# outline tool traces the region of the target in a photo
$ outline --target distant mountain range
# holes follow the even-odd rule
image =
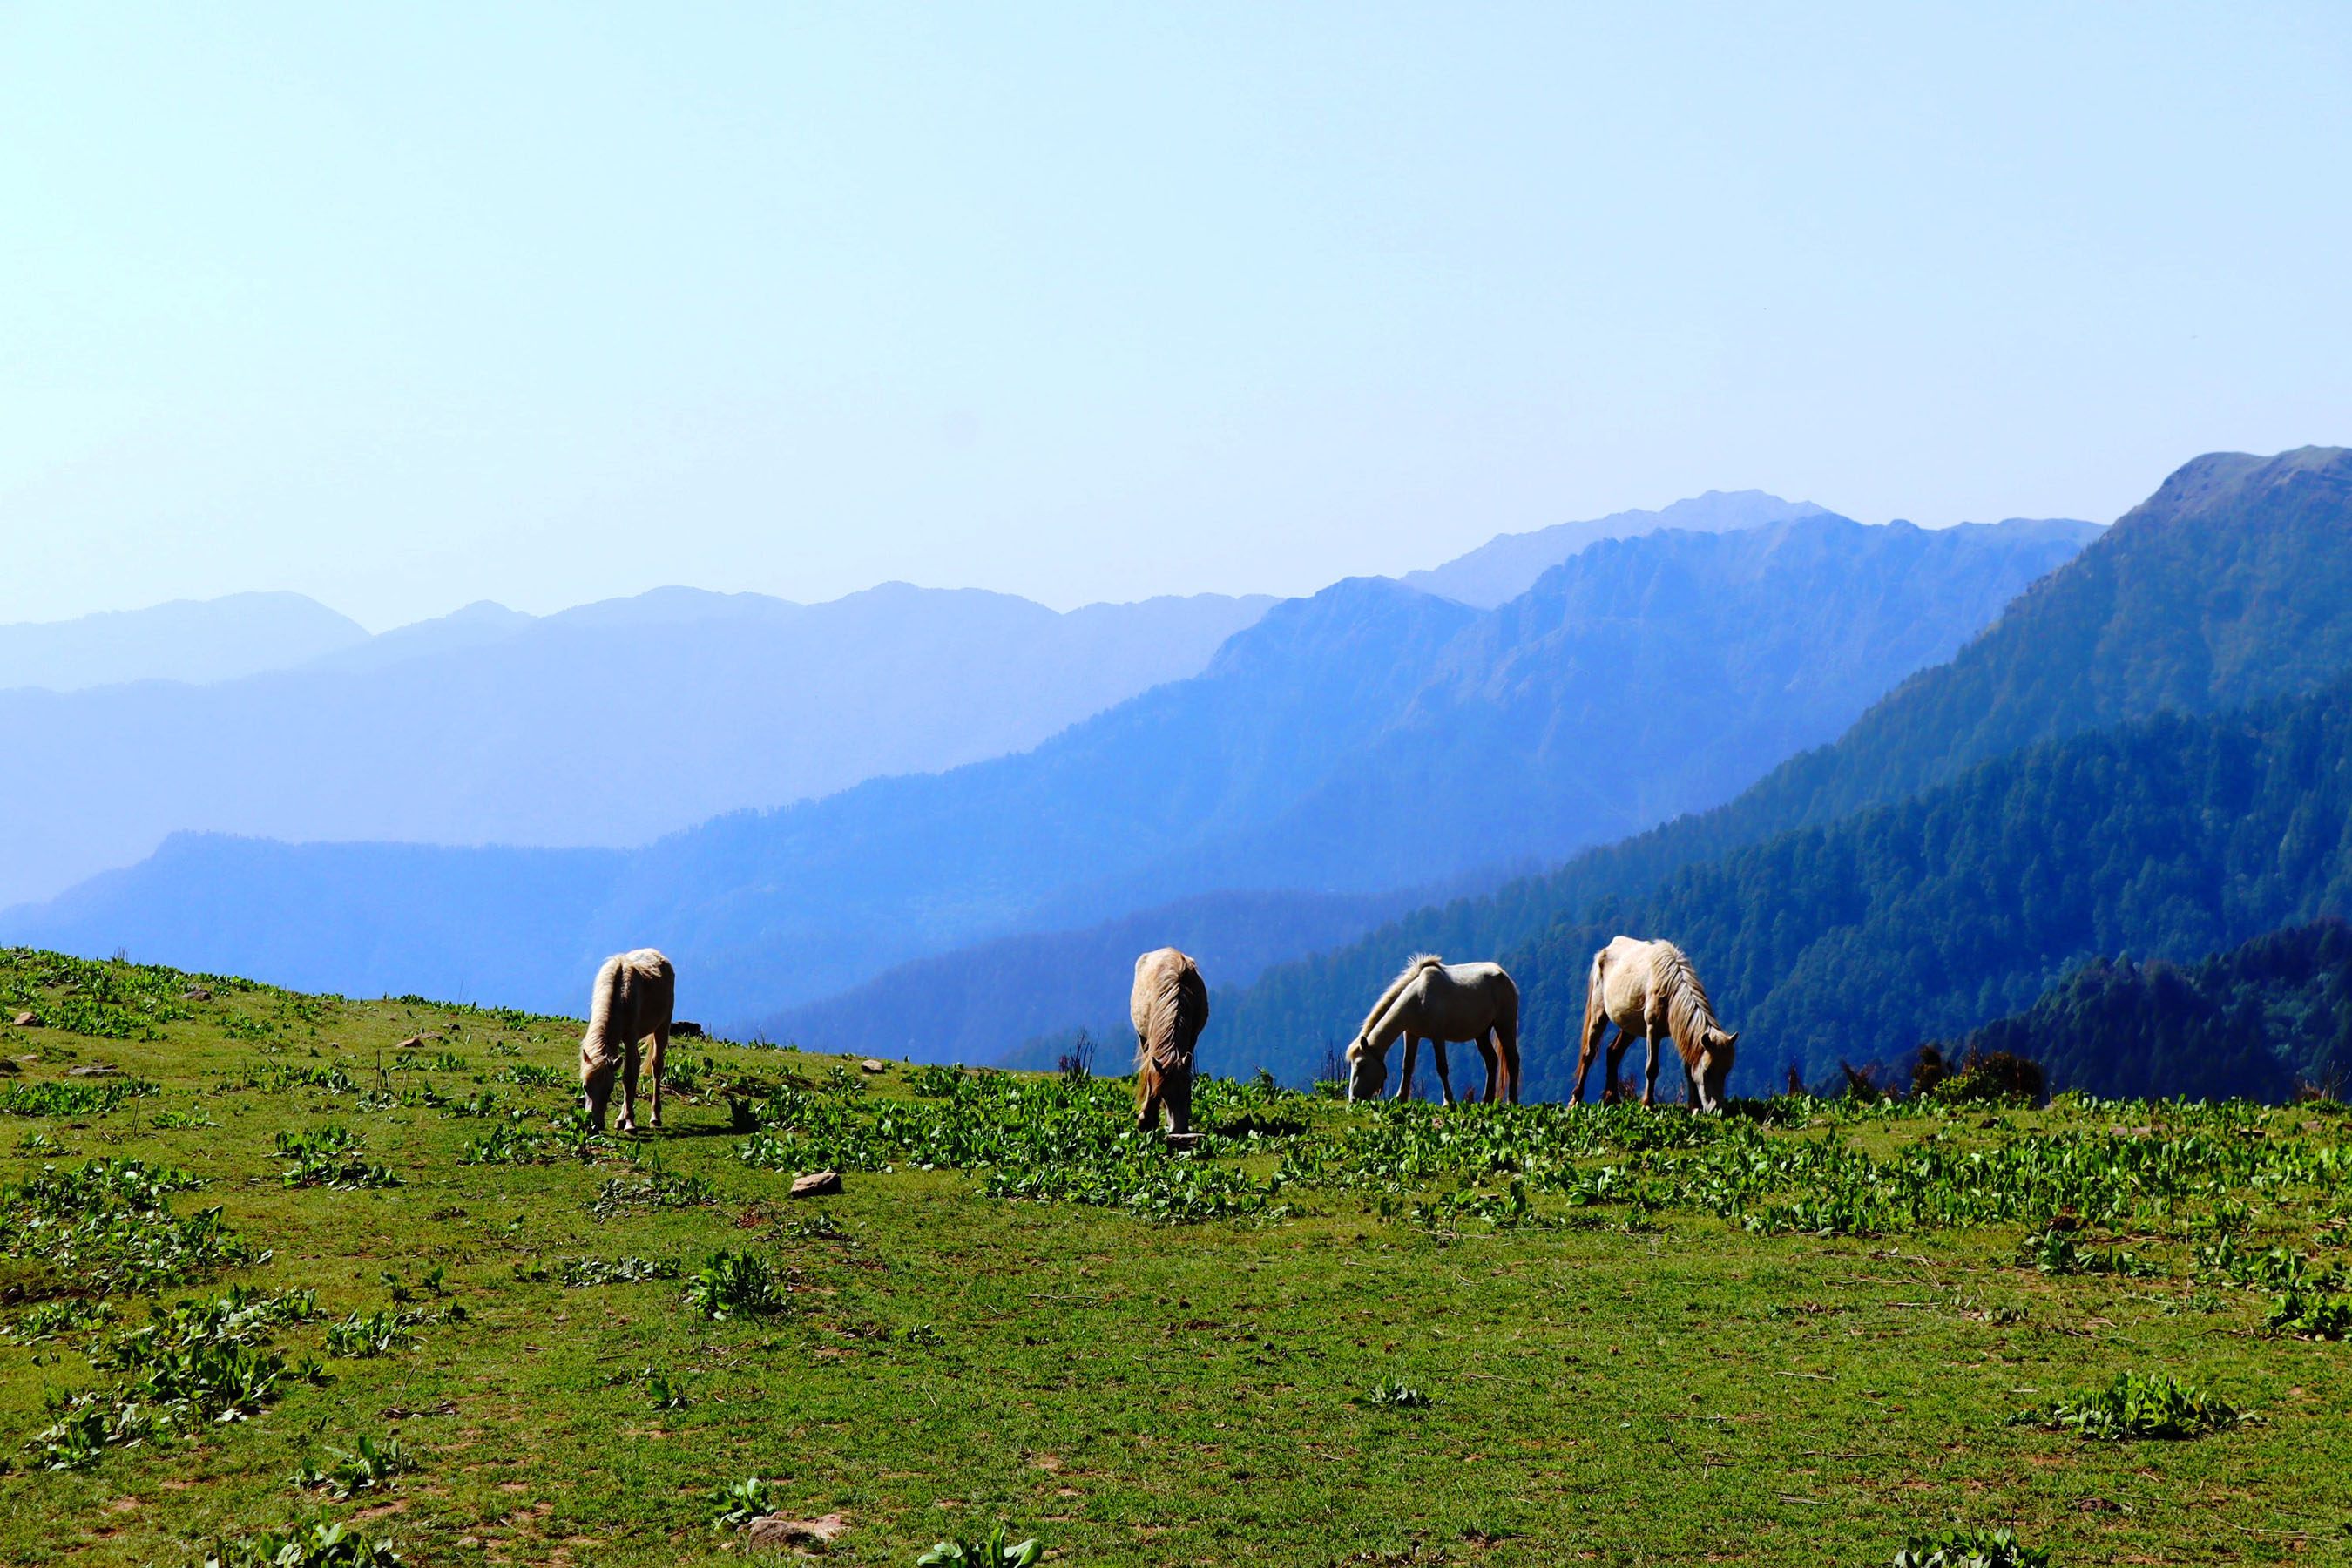
[[[636,845],[726,811],[824,795],[875,775],[930,772],[1024,748],[1142,689],[1197,672],[1223,641],[1274,601],[1207,595],[1057,612],[1011,595],[887,585],[820,605],[672,588],[533,618],[488,604],[372,638],[346,639],[291,668],[205,684],[150,680],[71,691],[0,689],[0,730],[37,740],[39,765],[15,771],[0,795],[0,903],[37,898],[150,853],[173,830],[206,830],[283,839],[577,847]],[[289,616],[289,595],[264,595],[267,616]]]
[[[370,636],[358,623],[299,594],[276,592],[239,594],[205,601],[181,600],[131,611],[100,613],[62,622],[0,625],[0,688],[36,687],[64,692],[150,679],[206,683],[289,667],[366,646]]]
[[[2027,1004],[2068,967],[2118,944],[2181,960],[2352,902],[2352,846],[2342,780],[2352,773],[2352,699],[2339,681],[2352,667],[2352,451],[2312,447],[2270,458],[2222,453],[2189,463],[2097,542],[2019,598],[1989,633],[1881,700],[1833,745],[1793,757],[1729,804],[1579,858],[1555,872],[1408,916],[1348,947],[1280,966],[1218,1002],[1217,1066],[1309,1072],[1322,1037],[1352,1028],[1367,997],[1412,950],[1505,958],[1526,994],[1529,1088],[1562,1086],[1591,950],[1616,931],[1673,937],[1688,948],[1744,1042],[1738,1088],[1765,1088],[1790,1058],[1814,1077],[1839,1059],[1896,1059],[1925,1037],[1956,1035]]]
[[[1738,531],[1832,513],[1811,501],[1790,501],[1754,489],[1734,492],[1711,490],[1654,510],[1631,510],[1593,520],[1565,522],[1522,533],[1497,535],[1484,545],[1435,568],[1407,573],[1400,579],[1406,584],[1481,608],[1494,608],[1527,592],[1545,573],[1602,540],[1631,539],[1666,529],[1703,533]]]
[[[726,815],[631,853],[278,844],[213,837],[175,838],[148,862],[5,919],[9,936],[244,972],[323,989],[455,992],[541,1006],[567,1005],[603,952],[650,941],[679,961],[681,1005],[709,1022],[751,1024],[960,945],[1039,931],[1075,932],[1176,904],[1199,942],[1245,965],[1288,955],[1391,909],[1397,889],[1489,876],[1723,799],[1797,747],[1828,738],[1912,668],[1950,655],[2026,584],[2075,553],[2092,525],[2021,522],[1937,531],[1863,525],[1822,513],[1734,533],[1665,531],[1589,548],[1491,612],[1379,579],[1352,580],[1276,607],[1226,641],[1202,672],[1138,695],[1026,752],[929,775],[887,777],[777,811]],[[885,989],[892,1005],[861,1023],[876,1045],[931,1037],[972,1057],[1011,1046],[1045,1013],[992,1021],[985,1002],[995,957]],[[674,728],[656,749],[670,766],[693,765],[700,735]],[[1099,961],[1136,934],[1125,930],[1066,944]],[[1293,895],[1296,937],[1283,938],[1261,895]],[[1098,975],[1069,994],[1099,997]]]

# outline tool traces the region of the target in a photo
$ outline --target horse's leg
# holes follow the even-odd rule
[[[1170,1131],[1178,1135],[1189,1134],[1192,1076],[1192,1068],[1188,1065],[1180,1068],[1168,1087],[1164,1101],[1169,1108]]]
[[[626,1041],[623,1070],[622,1113],[618,1126],[622,1132],[634,1132],[635,1129],[634,1111],[635,1093],[642,1065],[640,1039],[633,1037]]]
[[[1644,1086],[1641,1100],[1643,1106],[1649,1107],[1654,1104],[1655,1083],[1659,1066],[1660,1040],[1656,1034],[1645,1036],[1646,1052]]]
[[[648,1063],[652,1078],[651,1125],[657,1129],[661,1124],[661,1100],[662,1080],[669,1027],[667,1023],[656,1027],[653,1037],[654,1042]]]
[[[1596,1057],[1601,1053],[1601,1040],[1608,1027],[1608,1020],[1605,1012],[1591,1017],[1580,1052],[1573,1103],[1582,1103],[1589,1071]],[[1605,1100],[1608,1087],[1604,1085],[1603,1095]]]
[[[1521,1103],[1521,1064],[1517,1036],[1516,1020],[1496,1023],[1494,1030],[1496,1050],[1501,1065],[1507,1073],[1509,1103],[1516,1105]]]
[[[1155,1070],[1147,1058],[1138,1072],[1138,1100],[1137,1131],[1146,1131],[1153,1127],[1158,1120],[1159,1087]]]
[[[1622,1059],[1635,1037],[1621,1024],[1606,1052],[1604,1062],[1606,1079],[1602,1096],[1603,1104],[1620,1102],[1619,1088]]]
[[[1451,1087],[1446,1042],[1442,1039],[1433,1039],[1432,1043],[1435,1070],[1440,1083],[1444,1104],[1451,1108],[1457,1101]]]
[[[1402,1037],[1402,1060],[1401,1079],[1393,1098],[1400,1102],[1413,1100],[1413,1082],[1417,1069],[1418,1038],[1408,1030]]]

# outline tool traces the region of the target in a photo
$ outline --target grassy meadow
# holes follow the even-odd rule
[[[2056,1564],[2343,1561],[2352,1542],[2347,1120],[2336,1105],[2200,1107],[2064,1099],[2040,1111],[1967,1100],[1876,1108],[1785,1099],[1702,1121],[1675,1110],[1360,1108],[1246,1082],[1203,1084],[1195,1118],[1212,1135],[1190,1155],[1124,1131],[1125,1081],[953,1072],[693,1040],[675,1045],[665,1127],[633,1137],[589,1135],[573,1114],[576,1022],[423,1002],[315,998],[216,977],[17,951],[0,955],[0,1561],[30,1565],[299,1562],[625,1564],[740,1561],[750,1552],[730,1512],[845,1517],[828,1561],[906,1564],[934,1542],[1007,1525],[1066,1563],[1888,1563],[1911,1535],[2006,1526]],[[332,1522],[340,1543],[287,1556],[266,1532]],[[840,1170],[839,1196],[791,1200],[795,1173]]]

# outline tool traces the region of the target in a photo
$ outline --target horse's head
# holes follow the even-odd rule
[[[1386,1053],[1371,1048],[1366,1037],[1360,1034],[1347,1049],[1346,1058],[1349,1068],[1348,1099],[1350,1103],[1376,1099],[1386,1086]]]
[[[1704,1044],[1694,1072],[1701,1108],[1708,1111],[1720,1111],[1726,1103],[1727,1082],[1735,1058],[1738,1035],[1711,1026],[1706,1029]]]

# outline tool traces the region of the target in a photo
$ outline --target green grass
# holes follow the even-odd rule
[[[740,1503],[849,1521],[829,1560],[906,1565],[938,1542],[1040,1540],[1051,1563],[1888,1563],[1906,1544],[2013,1538],[2057,1563],[2340,1561],[2352,1521],[2352,1380],[2344,1375],[2347,1121],[2326,1110],[2063,1102],[2043,1112],[1964,1105],[1870,1111],[1783,1100],[1704,1123],[1668,1110],[1358,1108],[1248,1084],[1203,1084],[1197,1159],[1123,1131],[1124,1084],[890,1068],[723,1044],[683,1049],[659,1133],[596,1139],[568,1116],[576,1025],[510,1012],[298,996],[226,979],[0,953],[0,1005],[106,1030],[0,1029],[17,1092],[0,1098],[0,1562],[189,1565],[299,1537],[320,1561],[372,1561],[349,1542],[390,1542],[410,1564],[740,1562]],[[842,1169],[841,1197],[790,1201],[794,1173]],[[2050,1431],[2014,1416],[2112,1405],[2118,1416]],[[68,1066],[100,1061],[121,1078],[66,1079]]]

